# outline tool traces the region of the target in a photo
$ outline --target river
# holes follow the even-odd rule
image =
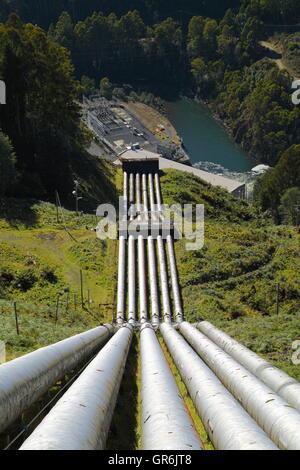
[[[240,180],[252,180],[250,170],[259,163],[241,149],[232,139],[228,134],[222,124],[215,119],[212,113],[207,107],[188,98],[181,98],[183,99],[168,103],[167,108],[168,117],[183,140],[186,152],[192,161],[193,166],[210,172],[219,174]]]

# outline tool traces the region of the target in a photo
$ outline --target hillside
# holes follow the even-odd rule
[[[176,241],[177,259],[185,313],[188,320],[194,322],[202,319],[210,321],[237,339],[299,380],[300,376],[299,367],[291,364],[292,342],[298,339],[300,326],[299,312],[300,308],[300,282],[295,275],[298,271],[300,258],[299,254],[300,236],[298,229],[286,226],[276,226],[269,220],[258,215],[243,201],[235,199],[224,192],[211,187],[194,177],[169,170],[162,179],[163,198],[167,202],[205,203],[205,247],[200,251],[185,251],[185,240]],[[277,285],[279,284],[279,315],[276,314]]]
[[[281,62],[282,67],[285,67],[289,72],[296,79],[300,79],[300,36],[299,31],[298,33],[290,34],[277,33],[268,40],[267,44],[280,55],[281,55],[281,59],[277,59]]]
[[[205,224],[205,246],[201,251],[185,251],[184,240],[176,241],[176,250],[182,294],[186,318],[192,322],[204,319],[212,322],[295,377],[299,379],[299,367],[293,366],[290,359],[292,354],[291,343],[298,338],[300,298],[300,283],[295,276],[299,259],[299,230],[285,226],[278,227],[258,214],[249,204],[203,182],[196,177],[170,170],[162,176],[162,190],[165,203],[204,203],[206,215]],[[2,201],[0,225],[1,265],[0,282],[1,296],[0,307],[5,329],[1,339],[7,341],[8,359],[94,326],[100,321],[111,321],[112,315],[111,305],[101,305],[99,311],[99,304],[114,304],[117,275],[117,241],[99,241],[92,230],[86,230],[85,226],[95,227],[95,216],[84,215],[77,219],[75,212],[63,211],[65,224],[71,235],[64,230],[61,223],[57,224],[55,206],[48,203],[7,199]],[[20,336],[16,336],[12,300],[17,300],[20,326]],[[85,308],[80,306],[80,269],[83,269]],[[118,171],[110,181],[120,187],[121,175]],[[57,327],[55,323],[57,296],[61,292]],[[276,311],[277,287],[279,282],[279,316]],[[67,295],[63,290],[70,287],[69,308],[66,308]],[[88,304],[88,288],[93,302]],[[76,294],[76,309],[73,303]]]
[[[101,322],[112,321],[112,305],[105,306],[102,304],[114,304],[117,274],[117,241],[98,241],[93,230],[96,225],[96,215],[81,215],[77,217],[75,212],[59,209],[59,221],[58,223],[56,207],[52,204],[36,200],[27,200],[4,198],[0,200],[0,306],[2,329],[1,340],[7,341],[7,360],[17,356],[95,326]],[[81,180],[83,191],[89,191],[91,201],[99,195],[98,203],[107,202],[110,196],[101,185],[101,177],[97,182],[96,174]],[[115,186],[117,174],[112,166],[106,165],[110,177],[105,182],[116,190]],[[17,310],[19,315],[20,335],[16,334],[14,313],[12,307],[13,300],[17,300]],[[80,268],[83,274],[84,309],[81,305]],[[59,298],[58,319],[56,323],[56,310]],[[64,289],[69,288],[69,295]],[[89,295],[92,302],[88,303]]]

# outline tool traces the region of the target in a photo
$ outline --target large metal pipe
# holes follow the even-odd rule
[[[174,378],[171,372],[155,334],[152,328],[149,324],[145,323],[141,329],[140,343],[141,347],[141,375],[142,431],[142,446],[144,450],[201,450],[202,446],[187,411]]]
[[[128,216],[128,176],[127,172],[124,171],[123,176],[123,190],[124,208],[124,215],[123,220],[127,220]]]
[[[156,261],[156,257],[154,241],[152,236],[148,236],[148,259],[149,275],[150,285],[151,307],[151,316],[153,325],[159,325],[159,306],[158,287],[157,274]]]
[[[171,326],[164,323],[160,326],[160,330],[181,376],[186,385],[212,443],[217,450],[274,450],[278,448],[275,445],[268,437],[265,433],[234,398],[224,387],[213,373],[205,364],[198,355],[187,343],[180,334],[175,331]]]
[[[171,279],[171,283],[174,302],[175,310],[176,321],[183,321],[183,311],[182,307],[180,291],[178,277],[174,247],[173,240],[171,235],[167,235],[166,241],[167,241],[168,256],[169,260]],[[155,192],[158,209],[162,213],[162,200],[159,175],[156,173],[154,177],[155,179]]]
[[[156,172],[154,176],[155,185],[155,189],[156,199],[159,212],[160,211],[162,210],[162,199],[160,187],[160,179],[158,174]]]
[[[171,235],[167,235],[167,241],[168,253],[170,268],[172,288],[174,302],[175,310],[176,321],[179,322],[183,321],[183,312],[180,292],[178,276],[174,248],[173,240]]]
[[[139,301],[140,313],[139,317],[141,323],[147,321],[148,315],[147,297],[146,280],[146,268],[145,251],[144,240],[143,236],[138,236],[138,259],[139,281]]]
[[[124,236],[120,236],[119,241],[119,250],[118,273],[118,281],[117,304],[117,323],[122,324],[124,320],[125,310],[125,284],[126,264],[125,260],[126,252],[126,242]]]
[[[138,216],[137,218],[140,222],[141,218],[141,180],[140,175],[138,172],[136,175],[136,208],[138,212]]]
[[[164,245],[161,234],[157,237],[158,253],[159,263],[160,269],[160,273],[161,289],[162,295],[163,311],[164,321],[167,323],[171,323],[172,317],[170,302],[169,291],[168,278],[166,262],[165,255]]]
[[[157,240],[158,254],[160,273],[160,280],[162,296],[163,310],[164,321],[170,324],[171,320],[172,314],[170,302],[169,290],[167,268],[166,262],[164,245],[163,240],[161,235],[157,235]],[[149,173],[149,184],[150,202],[152,214],[154,214],[154,219],[157,220],[157,214],[155,204],[154,192],[153,181],[153,175]],[[158,207],[161,207],[161,198],[159,188],[159,179],[157,174],[155,175],[156,197],[158,203]]]
[[[251,372],[290,404],[300,411],[300,383],[281,370],[259,356],[255,353],[238,342],[222,331],[215,327],[211,323],[204,321],[197,324],[197,328],[242,365]]]
[[[120,328],[117,332],[52,409],[42,422],[22,445],[20,450],[95,450],[104,449],[121,382],[132,337],[132,327],[128,325]]]
[[[159,311],[158,288],[157,279],[156,260],[156,256],[155,249],[154,240],[152,236],[148,236],[147,241],[148,266],[149,272],[150,289],[151,305],[151,313],[152,323],[155,325],[159,324]],[[145,212],[144,213],[144,218],[147,222],[149,218],[148,192],[147,182],[147,178],[146,174],[142,174],[142,180],[143,202]],[[153,197],[152,198],[152,209],[154,202]],[[153,196],[153,190],[151,195]]]
[[[273,391],[242,366],[192,325],[186,322],[182,322],[179,326],[180,331],[205,362],[218,377],[226,387],[236,398],[242,405],[248,413],[252,416],[278,447],[284,450],[300,450],[300,415],[298,411],[293,408]]]
[[[151,219],[155,221],[157,220],[157,213],[156,209],[154,193],[153,176],[151,173],[148,174],[149,190],[150,207],[151,213]]]
[[[134,324],[136,319],[136,271],[135,248],[135,241],[133,235],[129,235],[128,240],[128,319],[129,323]],[[135,203],[135,195],[134,178],[134,174],[130,172],[129,183],[129,187],[130,213],[130,220],[132,221],[134,218],[132,211]]]
[[[130,207],[129,210],[129,217],[131,221],[134,219],[133,212],[133,207],[135,200],[134,181],[134,174],[132,173],[130,173],[129,180],[129,203]]]
[[[146,264],[145,251],[144,240],[143,235],[138,235],[138,266],[139,288],[139,316],[141,324],[147,320],[148,314],[146,280]],[[141,209],[141,180],[140,175],[138,172],[136,175],[136,202],[138,213],[138,220],[140,221],[142,220]]]
[[[147,221],[149,218],[148,212],[149,212],[148,198],[147,183],[147,178],[146,174],[142,174],[142,188],[143,198],[144,214],[143,218]]]
[[[134,323],[136,319],[136,297],[135,299],[136,293],[136,277],[135,268],[136,270],[135,261],[135,241],[133,235],[130,235],[128,241],[128,319],[129,323]]]
[[[0,432],[6,429],[17,417],[40,397],[63,376],[82,362],[88,358],[99,348],[103,345],[112,333],[113,329],[112,325],[105,325],[74,336],[59,342],[37,350],[21,357],[0,365]]]
[[[124,320],[125,314],[125,287],[126,265],[126,243],[125,238],[122,234],[119,238],[119,247],[118,270],[118,281],[117,304],[117,323],[122,324]],[[124,171],[123,176],[123,209],[124,213],[121,221],[127,221],[128,215],[128,177],[127,172]]]

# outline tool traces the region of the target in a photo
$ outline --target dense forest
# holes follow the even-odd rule
[[[72,57],[79,75],[87,76],[97,80],[105,75],[116,84],[130,83],[139,88],[146,88],[163,97],[169,98],[182,92],[196,94],[199,98],[211,101],[214,109],[231,129],[235,139],[250,153],[265,163],[272,165],[277,163],[282,152],[288,148],[291,143],[299,143],[299,109],[294,106],[290,99],[292,78],[287,72],[279,71],[275,63],[265,58],[266,52],[258,42],[267,35],[263,19],[267,11],[260,6],[262,2],[244,2],[238,14],[229,9],[221,21],[196,15],[190,19],[186,29],[179,26],[172,17],[150,27],[145,24],[137,11],[129,12],[119,18],[113,14],[106,16],[100,12],[74,24],[69,14],[64,11],[56,24],[50,26],[49,37],[72,51]]]
[[[248,13],[254,14],[270,24],[294,24],[300,22],[300,6],[298,0],[183,0],[174,0],[170,2],[157,0],[42,0],[0,0],[0,21],[5,21],[10,13],[15,12],[25,21],[35,23],[47,29],[51,22],[55,22],[63,11],[67,11],[71,15],[73,23],[82,20],[96,11],[100,11],[107,15],[113,12],[117,15],[122,15],[131,10],[138,10],[146,23],[151,24],[161,21],[170,16],[186,25],[192,16],[201,15],[220,19],[229,8],[237,9],[242,5],[244,9],[248,9]]]
[[[15,194],[24,197],[53,197],[54,189],[60,190],[63,195],[68,191],[73,183],[70,165],[83,150],[86,142],[86,135],[81,125],[79,108],[76,102],[79,83],[73,79],[74,68],[70,60],[70,53],[58,44],[48,40],[44,31],[31,24],[24,25],[16,15],[12,14],[6,24],[0,25],[0,76],[5,81],[7,90],[7,104],[0,107],[0,145],[1,193]]]
[[[80,93],[100,87],[102,92],[111,94],[114,88],[124,99],[128,94],[128,84],[139,94],[146,92],[163,99],[171,99],[181,94],[187,94],[208,103],[216,114],[226,123],[236,141],[259,160],[270,165],[289,165],[286,155],[292,146],[299,158],[300,130],[300,108],[292,104],[291,97],[291,85],[293,78],[288,71],[279,69],[274,61],[270,60],[260,42],[268,36],[270,25],[294,24],[300,20],[300,3],[296,0],[260,0],[184,2],[178,0],[171,3],[153,0],[133,1],[96,1],[66,0],[62,2],[8,0],[1,3],[0,12],[3,21],[14,10],[21,16],[12,15],[0,28],[0,77],[8,83],[9,106],[0,108],[0,147],[6,156],[2,161],[6,167],[9,182],[16,181],[17,193],[29,190],[33,183],[37,196],[48,195],[53,189],[53,180],[58,187],[64,187],[65,175],[70,173],[71,156],[82,151],[87,137],[80,125],[79,110],[74,100]],[[299,182],[299,178],[281,186],[272,175],[272,184],[266,181],[270,178],[269,172],[257,185],[257,200],[264,209],[270,209],[279,221],[279,209],[284,192]],[[289,57],[295,58],[298,50],[294,38],[292,47],[288,42]],[[22,20],[48,27],[47,34],[37,26],[23,24]]]
[[[100,11],[107,15],[113,12],[117,15],[122,15],[131,10],[138,10],[146,23],[151,24],[158,22],[170,16],[184,23],[188,21],[191,16],[199,14],[209,16],[221,18],[227,9],[239,6],[239,0],[173,0],[172,2],[157,0],[54,0],[1,0],[0,5],[0,20],[5,20],[8,15],[12,12],[18,13],[24,21],[35,23],[45,28],[47,28],[51,22],[56,22],[60,14],[65,11],[71,15],[73,23],[82,20],[96,11]]]

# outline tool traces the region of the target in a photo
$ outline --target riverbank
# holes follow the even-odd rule
[[[180,136],[183,140],[184,147],[192,162],[193,166],[208,171],[212,171],[206,167],[209,164],[215,165],[215,174],[223,174],[231,178],[237,176],[236,179],[240,180],[241,174],[250,172],[253,167],[257,165],[257,160],[248,155],[235,141],[230,128],[215,112],[213,104],[191,98],[183,97],[174,102],[166,103],[167,113],[168,118],[174,126]],[[238,176],[233,174],[238,172]]]

